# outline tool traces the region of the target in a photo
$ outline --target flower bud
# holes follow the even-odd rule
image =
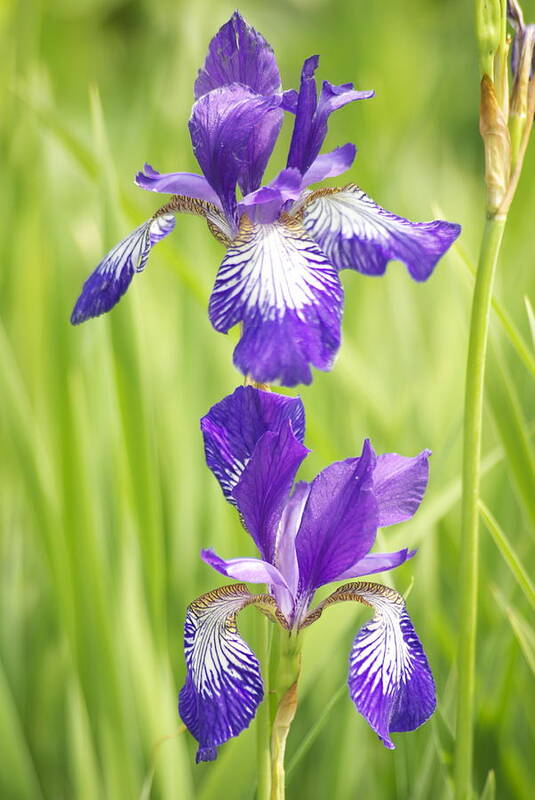
[[[500,0],[476,0],[476,28],[480,54],[480,64],[482,74],[486,74],[492,77],[493,73],[494,56],[500,45],[504,36],[504,28],[502,14],[502,8]]]
[[[484,74],[481,83],[480,120],[480,132],[483,139],[485,151],[485,180],[487,187],[487,208],[490,214],[494,214],[498,209],[505,195],[509,181],[510,161],[510,138],[506,118],[498,102],[494,84],[490,77]]]

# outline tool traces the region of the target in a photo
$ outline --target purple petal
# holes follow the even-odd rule
[[[435,686],[427,658],[408,614],[402,597],[391,589],[375,584],[360,584],[359,594],[363,601],[374,607],[375,615],[372,620],[361,628],[354,641],[351,652],[348,683],[351,697],[359,711],[388,748],[395,748],[390,736],[392,732],[414,730],[431,716],[436,707]]]
[[[288,112],[295,114],[297,110],[297,106],[298,102],[299,94],[295,89],[291,89],[283,92],[281,104],[281,109]]]
[[[297,199],[302,191],[303,179],[298,169],[283,169],[268,185],[246,195],[238,205],[239,213],[246,213],[251,220],[256,223],[272,223],[277,219],[285,202]]]
[[[304,187],[331,177],[336,177],[344,172],[351,167],[356,156],[356,146],[350,143],[337,148],[330,152],[317,156],[308,170],[304,174],[302,182]]]
[[[204,561],[218,572],[232,579],[252,583],[269,584],[279,607],[284,614],[289,616],[293,607],[293,597],[286,581],[277,568],[268,562],[254,558],[237,558],[225,560],[220,557],[212,550],[203,550],[200,555]]]
[[[311,484],[304,482],[300,482],[295,485],[293,493],[284,506],[280,520],[279,533],[277,538],[274,562],[285,579],[294,599],[297,595],[299,579],[299,569],[295,541],[300,526],[303,513],[311,488]]]
[[[385,454],[378,457],[373,477],[375,494],[379,510],[379,527],[396,524],[411,518],[417,510],[421,502],[427,486],[429,475],[428,457],[432,454],[430,450],[424,450],[417,456],[413,458],[401,456],[395,453]]]
[[[304,226],[337,268],[352,268],[368,275],[383,275],[389,260],[399,260],[405,263],[411,276],[418,281],[424,281],[430,276],[435,265],[459,235],[461,229],[459,225],[439,220],[421,223],[415,223],[386,211],[375,203],[354,184],[337,192],[317,196],[305,207]]]
[[[208,182],[205,177],[192,173],[181,172],[161,174],[152,168],[149,164],[145,164],[144,171],[140,171],[136,174],[135,181],[137,186],[146,190],[162,193],[177,194],[206,201],[215,204],[219,209],[221,206],[219,198]]]
[[[317,104],[317,92],[314,74],[319,64],[319,56],[315,55],[306,59],[302,67],[300,87],[297,98],[293,97],[292,102],[295,106],[295,115],[294,127],[288,155],[287,166],[298,168],[304,174],[313,161],[319,150],[312,157],[308,156],[310,132]]]
[[[270,563],[274,563],[277,532],[284,506],[287,501],[297,470],[309,451],[294,435],[290,422],[286,421],[277,432],[266,432],[258,442],[249,462],[233,492],[240,514],[246,528],[253,538],[263,558]]]
[[[238,182],[248,186],[248,191],[258,186],[250,186],[258,177],[257,172],[269,156],[275,140],[282,113],[279,108],[281,96],[264,97],[254,93],[249,89],[237,83],[215,89],[204,95],[194,104],[189,124],[194,153],[206,178],[219,197],[223,208],[228,217],[233,221],[236,209],[235,191]]]
[[[155,219],[151,219],[141,225],[115,246],[104,258],[85,282],[71,316],[71,324],[77,325],[92,317],[96,317],[110,310],[116,305],[128,288],[135,272],[141,272],[146,265],[152,246],[171,232],[175,224],[174,215],[166,214]]]
[[[293,433],[300,442],[304,440],[305,423],[304,408],[301,400],[269,392],[262,391],[252,387],[239,387],[234,392],[212,407],[201,421],[207,464],[219,482],[226,498],[230,503],[235,503],[232,493],[242,474],[245,466],[248,462],[259,439],[268,431],[278,431],[288,419],[291,422]]]
[[[375,458],[370,444],[366,439],[361,457],[335,463],[323,470],[314,480],[305,506],[296,540],[296,548],[300,574],[300,590],[304,595],[313,592],[317,587],[334,580],[353,564],[369,552],[375,538],[377,525],[377,505],[374,497],[372,480]]]
[[[377,553],[369,554],[360,559],[353,565],[341,574],[337,576],[335,580],[348,580],[359,577],[376,573],[388,571],[404,563],[416,554],[416,550],[410,551],[406,548],[396,552],[386,553]]]
[[[328,116],[334,111],[353,101],[370,98],[374,95],[374,91],[358,91],[353,89],[353,84],[344,84],[337,86],[324,81],[320,95],[318,100],[314,74],[319,62],[319,56],[313,56],[305,60],[302,70],[300,88],[295,110],[296,115],[287,163],[287,167],[297,167],[304,174],[312,164],[320,151],[327,133]],[[294,101],[290,100],[285,104],[292,108]]]
[[[216,759],[217,747],[249,726],[263,697],[263,687],[259,663],[254,653],[239,635],[236,624],[236,613],[256,600],[243,585],[234,585],[217,589],[202,596],[192,603],[187,610],[184,631],[184,646],[187,669],[186,682],[179,695],[179,713],[185,725],[198,742],[197,762]]]
[[[243,322],[243,335],[234,352],[234,363],[245,374],[249,374],[258,382],[270,383],[279,380],[283,385],[290,386],[311,381],[310,365],[326,370],[331,368],[339,343],[343,295],[339,277],[317,246],[306,234],[298,220],[263,225],[253,224],[243,215],[238,236],[229,249],[219,269],[209,307],[210,319],[215,329],[225,333],[238,322]]]
[[[194,89],[196,99],[216,88],[238,82],[248,87],[257,94],[268,95],[278,92],[281,87],[280,75],[273,50],[262,36],[253,28],[248,25],[237,10],[228,22],[223,25],[211,41],[203,68],[199,70]]]
[[[283,120],[283,112],[278,106],[281,99],[280,95],[272,99],[277,105],[262,116],[255,126],[249,138],[243,166],[238,179],[239,186],[244,196],[254,191],[260,186],[265,170],[281,128]]]

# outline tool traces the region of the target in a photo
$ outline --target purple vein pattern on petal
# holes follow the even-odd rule
[[[319,56],[313,56],[305,60],[302,70],[300,87],[295,110],[296,115],[287,163],[287,167],[297,167],[304,174],[311,165],[320,151],[327,133],[327,124],[329,115],[334,111],[355,100],[366,99],[373,96],[373,91],[356,91],[350,83],[337,86],[324,81],[320,95],[318,100],[314,74],[319,62]]]
[[[418,456],[411,458],[392,453],[380,455],[377,459],[373,477],[375,495],[377,500],[379,512],[379,527],[388,526],[404,521],[412,517],[418,509],[426,489],[429,477],[429,465],[428,461],[431,451],[425,449]]]
[[[362,627],[354,640],[351,652],[348,683],[351,697],[359,711],[388,748],[395,748],[389,733],[414,730],[431,716],[436,706],[435,686],[427,658],[407,611],[402,597],[391,589],[375,584],[361,584],[369,590],[359,591],[361,598],[376,610],[373,619]]]
[[[228,250],[219,269],[209,305],[209,317],[215,329],[225,333],[239,322],[243,322],[243,335],[234,352],[234,364],[245,374],[250,374],[256,381],[268,383],[277,381],[286,386],[311,383],[310,365],[323,370],[330,370],[339,346],[343,293],[338,274],[315,243],[308,237],[299,221],[294,219],[270,224],[253,224],[245,214],[241,219],[239,235]]]
[[[236,736],[250,724],[263,697],[263,686],[259,663],[255,655],[238,633],[235,616],[243,607],[251,602],[252,597],[244,586],[229,586],[218,589],[200,597],[189,606],[184,627],[184,646],[187,669],[186,682],[179,695],[179,713],[185,725],[198,742],[197,762],[214,760],[217,755],[217,747],[232,737]]]
[[[253,538],[263,558],[270,563],[274,562],[277,529],[280,521],[283,508],[288,498],[297,470],[309,451],[294,435],[290,422],[286,421],[277,432],[266,432],[258,442],[251,458],[234,490],[233,494],[246,528]]]
[[[404,563],[416,554],[416,550],[411,551],[406,548],[399,551],[388,553],[375,553],[366,555],[342,573],[337,576],[336,580],[348,580],[359,577],[390,570]]]
[[[300,398],[290,398],[282,395],[264,391],[249,386],[237,388],[233,393],[214,405],[201,421],[207,465],[216,477],[227,500],[235,505],[232,493],[243,472],[244,467],[248,462],[259,439],[268,431],[278,431],[288,419],[291,424],[293,433],[299,442],[303,442],[305,429],[304,407]]]
[[[141,225],[115,246],[102,260],[85,282],[71,316],[71,324],[77,325],[92,317],[96,317],[110,310],[116,305],[128,288],[135,273],[140,272],[145,268],[152,246],[167,235],[174,229],[175,219],[173,215],[166,214],[155,219],[151,219]]]
[[[395,215],[380,207],[355,185],[349,185],[342,190],[316,197],[305,207],[304,226],[337,268],[352,268],[366,275],[383,275],[389,260],[399,260],[405,263],[412,278],[418,281],[425,281],[431,274],[436,264],[459,235],[461,230],[460,225],[439,220],[416,223]]]
[[[209,184],[205,177],[194,173],[180,172],[162,174],[152,168],[150,164],[145,164],[144,169],[136,174],[135,181],[136,185],[146,190],[161,193],[177,194],[210,202],[220,207],[219,197]]]
[[[280,75],[273,50],[263,37],[253,28],[249,26],[237,10],[228,22],[221,27],[210,43],[204,66],[199,71],[194,88],[195,98],[197,99],[213,89],[234,83],[239,83],[247,86],[257,94],[269,95],[280,91],[281,85]]]
[[[300,576],[300,592],[307,593],[326,583],[334,580],[345,570],[369,552],[375,538],[377,525],[377,507],[373,492],[372,476],[375,459],[371,446],[366,439],[361,457],[335,463],[323,470],[314,480],[305,506],[296,540],[296,547]]]
[[[265,156],[266,143],[278,124],[280,96],[264,97],[239,84],[233,84],[215,89],[204,95],[194,104],[189,124],[194,153],[206,178],[219,197],[223,208],[230,220],[234,219],[236,208],[235,192],[238,181],[246,178],[252,158],[256,170],[259,162],[252,157],[259,154],[260,162]],[[254,137],[258,135],[260,129],[262,133],[257,154]]]

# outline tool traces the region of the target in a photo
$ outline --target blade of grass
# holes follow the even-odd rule
[[[495,800],[496,794],[496,785],[495,774],[494,770],[490,770],[488,774],[482,794],[480,796],[480,800]]]
[[[497,297],[493,294],[491,304],[493,309],[511,345],[530,373],[535,377],[535,356],[508,312],[503,306]],[[473,279],[475,279],[476,271],[476,266],[466,251],[461,241],[458,238],[451,247],[452,253],[458,256],[458,260],[463,264]],[[439,207],[435,206],[438,216],[444,216]]]
[[[535,676],[535,632],[532,626],[529,625],[519,611],[515,610],[506,600],[501,592],[495,587],[493,587],[493,593],[498,603],[506,614],[526,661]]]
[[[340,699],[347,694],[347,686],[343,683],[337,690],[325,706],[324,710],[311,728],[290,760],[286,770],[287,780],[289,781],[293,772],[298,764],[306,754],[323,729],[332,711]]]
[[[480,498],[479,503],[480,512],[487,528],[506,563],[507,563],[519,586],[527,599],[535,610],[535,587],[509,540],[496,519],[482,500]]]
[[[2,762],[9,765],[9,770],[3,770],[0,775],[0,788],[3,797],[13,800],[43,800],[43,796],[30,751],[27,744],[19,715],[5,675],[2,663],[0,661],[0,740],[2,744]]]
[[[489,382],[487,396],[495,425],[503,445],[513,484],[535,534],[535,456],[531,445],[529,427],[524,414],[518,393],[502,354],[497,345],[493,349],[499,369]]]

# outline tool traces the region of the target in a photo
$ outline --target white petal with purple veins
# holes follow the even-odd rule
[[[399,260],[405,263],[412,277],[418,281],[427,280],[436,264],[460,233],[460,225],[439,220],[428,222],[413,222],[393,214],[380,207],[357,186],[349,185],[340,190],[318,192],[305,206],[303,223],[310,235],[315,239],[334,265],[339,268],[353,268],[367,275],[383,275],[389,260]]]
[[[75,325],[106,312],[115,306],[129,286],[135,272],[141,272],[146,265],[152,246],[171,232],[176,224],[173,214],[164,214],[157,218],[149,220],[141,225],[115,246],[103,259],[85,282],[71,316],[71,322]]]
[[[427,658],[407,612],[403,597],[393,590],[379,584],[358,582],[343,585],[307,615],[302,627],[312,623],[321,615],[325,608],[337,602],[355,600],[373,608],[375,613],[371,621],[362,627],[354,640],[350,656],[348,683],[351,697],[359,711],[388,748],[394,748],[390,733],[414,730],[431,716],[436,706],[435,686]]]
[[[229,249],[220,267],[210,302],[210,319],[217,330],[225,332],[239,322],[243,322],[243,336],[235,351],[234,359],[237,366],[260,382],[281,381],[285,386],[311,382],[310,364],[322,369],[330,368],[339,345],[342,304],[342,290],[337,273],[318,246],[308,236],[299,221],[292,219],[265,224],[254,224],[244,215],[241,220],[239,235]]]
[[[263,686],[258,659],[239,634],[236,625],[236,614],[250,603],[260,605],[264,611],[276,608],[273,599],[266,595],[252,596],[244,585],[230,585],[210,592],[200,597],[189,606],[184,627],[184,646],[187,669],[186,682],[180,693],[179,709],[183,722],[199,743],[197,762],[216,759],[218,746],[248,727],[263,696]]]

